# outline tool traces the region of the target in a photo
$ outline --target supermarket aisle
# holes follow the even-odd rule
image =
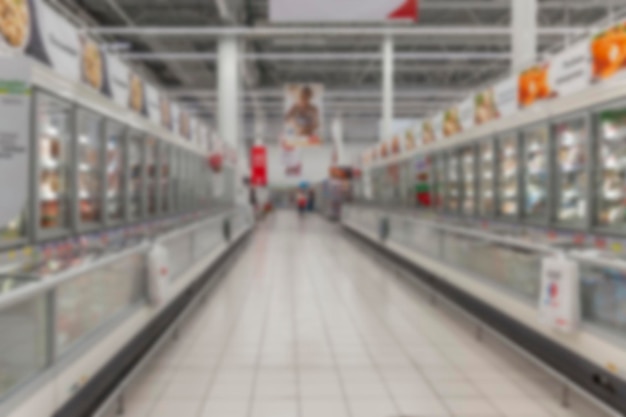
[[[126,417],[308,417],[481,416],[525,417],[594,416],[600,415],[574,401],[574,409],[564,410],[556,400],[559,387],[531,366],[492,342],[481,344],[461,325],[394,278],[331,225],[316,217],[299,220],[295,214],[279,212],[258,230],[245,254],[182,334],[161,356],[129,396]]]

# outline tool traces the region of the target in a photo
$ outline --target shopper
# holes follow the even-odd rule
[[[296,195],[296,202],[298,209],[299,213],[301,216],[305,214],[307,207],[307,196],[304,190],[298,190],[297,194]]]
[[[310,191],[309,189],[307,208],[309,212],[313,212],[315,209],[315,191],[311,189]]]

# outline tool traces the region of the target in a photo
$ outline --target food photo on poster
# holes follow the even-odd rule
[[[322,117],[323,113],[323,103],[324,87],[320,84],[290,84],[285,87],[285,95],[284,99],[285,103],[284,126],[282,141],[290,146],[300,147],[315,146],[321,145],[323,141],[321,134],[323,123]]]

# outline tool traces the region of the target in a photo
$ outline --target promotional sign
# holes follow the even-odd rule
[[[26,59],[0,58],[0,189],[3,193],[0,203],[0,229],[17,220],[24,214],[28,204],[29,176],[28,163],[30,128],[30,99],[31,95],[30,74],[30,64]]]
[[[518,98],[517,77],[509,77],[492,87],[477,94],[474,99],[475,124],[480,125],[496,119],[510,115],[514,113],[518,110]]]
[[[422,144],[424,145],[428,145],[436,142],[436,135],[431,120],[425,120],[422,124]]]
[[[576,329],[579,321],[579,305],[578,301],[579,275],[577,262],[571,260],[564,257],[549,257],[542,260],[540,297],[539,304],[540,317],[542,321],[552,328],[564,332],[571,332]]]
[[[285,172],[287,176],[296,177],[300,177],[302,170],[302,161],[300,152],[300,148],[283,144],[282,147],[282,155]]]
[[[416,21],[418,17],[418,0],[314,0],[270,0],[269,5],[270,22],[315,22],[342,21],[346,22],[365,21],[408,20]]]
[[[0,49],[26,55],[53,69],[58,73],[69,79],[87,86],[114,101],[121,106],[129,109],[157,124],[167,127],[171,126],[173,120],[168,103],[161,98],[158,91],[147,83],[118,58],[108,54],[93,40],[78,30],[72,23],[42,0],[0,0]],[[190,139],[189,133],[185,138]]]
[[[414,125],[406,129],[403,134],[401,138],[401,142],[403,142],[401,145],[402,152],[409,152],[417,148],[416,125]]]
[[[250,178],[251,185],[256,186],[267,186],[267,150],[265,146],[257,145],[251,148],[250,161],[250,172],[251,180]]]
[[[169,284],[171,276],[171,265],[169,253],[166,247],[156,242],[150,249],[148,253],[148,275],[147,290],[149,302],[155,306],[162,305],[169,295]]]
[[[589,86],[592,80],[591,67],[591,55],[588,42],[581,42],[556,55],[548,62],[536,65],[523,71],[518,78],[518,102],[520,108],[527,107],[537,102],[570,95]]]
[[[324,87],[320,84],[292,84],[285,87],[285,95],[284,99],[285,107],[285,113],[284,118],[285,122],[282,141],[286,146],[299,147],[316,146],[322,144],[323,140],[321,136],[322,120],[322,110]]]
[[[445,111],[444,115],[443,126],[443,137],[448,138],[458,133],[462,132],[463,128],[461,124],[458,106],[454,106]]]

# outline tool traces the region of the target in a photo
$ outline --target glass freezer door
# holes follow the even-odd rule
[[[123,196],[124,184],[125,148],[124,143],[124,139],[126,128],[122,125],[114,121],[108,120],[105,127],[106,145],[106,206],[107,218],[109,222],[114,223],[123,221],[124,217],[124,200]]]
[[[416,195],[418,207],[427,208],[431,208],[435,199],[433,195],[432,179],[433,175],[432,170],[432,158],[429,156],[418,156],[414,163],[415,163],[416,175]]]
[[[463,197],[463,203],[462,210],[465,215],[474,215],[476,210],[476,199],[477,195],[476,190],[476,179],[475,175],[476,169],[476,155],[474,147],[470,147],[463,149],[462,154]]]
[[[447,179],[447,187],[448,191],[446,207],[449,212],[455,213],[459,212],[460,209],[462,182],[460,175],[460,153],[455,151],[448,156]]]
[[[153,216],[157,213],[158,205],[158,176],[159,170],[158,141],[153,137],[149,137],[146,142],[146,159],[145,170],[147,189],[147,210],[148,216]]]
[[[558,171],[556,172],[557,180],[556,218],[559,223],[582,225],[586,223],[588,208],[588,176],[587,172],[589,159],[588,155],[589,143],[587,123],[585,118],[579,118],[555,124],[553,129],[556,142],[557,163]]]
[[[169,213],[171,204],[170,197],[171,180],[170,175],[171,170],[170,161],[171,147],[165,143],[161,143],[159,152],[160,170],[159,176],[160,186],[160,213]]]
[[[499,214],[505,216],[516,216],[518,212],[519,189],[518,184],[518,173],[519,169],[518,156],[518,139],[516,133],[502,138],[499,140],[498,157],[499,170],[498,181]]]
[[[524,216],[529,219],[539,219],[548,220],[548,197],[550,192],[549,188],[549,164],[550,160],[549,139],[549,135],[547,126],[542,126],[523,132],[524,148],[524,205],[523,203]]]
[[[447,174],[446,167],[446,156],[442,154],[434,157],[435,165],[435,174],[433,179],[434,183],[433,188],[434,197],[433,206],[439,211],[443,210],[446,199],[447,190],[446,183]]]
[[[626,180],[626,109],[612,109],[601,112],[598,116],[599,135],[598,152],[597,187],[597,222],[603,226],[623,227],[626,220],[625,202]]]
[[[128,209],[129,220],[136,220],[141,219],[143,207],[143,185],[144,181],[143,162],[143,136],[137,132],[133,132],[128,141],[128,201],[127,205]]]
[[[36,132],[38,144],[38,167],[39,173],[37,186],[38,190],[39,212],[39,229],[45,232],[55,230],[67,230],[71,227],[70,218],[69,186],[70,182],[70,151],[72,132],[72,123],[73,109],[72,104],[43,93],[36,93],[36,119],[37,127]]]
[[[479,205],[479,212],[481,216],[486,217],[494,215],[495,203],[495,168],[494,145],[493,139],[481,143],[479,149],[479,172],[478,170],[480,188]]]
[[[87,110],[79,109],[77,115],[76,168],[76,173],[78,180],[77,196],[79,219],[81,225],[92,225],[101,222],[103,202],[101,198],[102,194],[102,146],[103,142],[102,137],[103,118],[99,115]]]

